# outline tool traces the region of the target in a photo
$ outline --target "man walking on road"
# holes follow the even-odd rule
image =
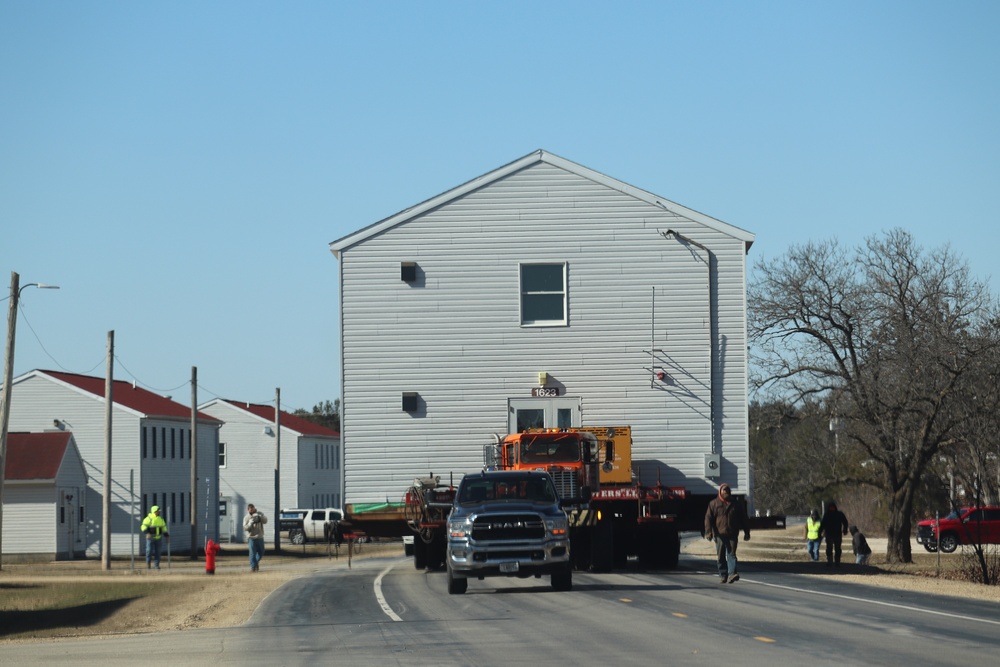
[[[718,497],[709,502],[705,518],[705,538],[715,541],[720,579],[720,583],[733,583],[739,580],[736,552],[740,530],[744,532],[744,540],[749,541],[750,537],[748,517],[741,504],[731,499],[731,490],[729,484],[723,483],[719,487]]]

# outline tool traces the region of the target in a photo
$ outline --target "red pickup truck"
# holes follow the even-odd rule
[[[921,520],[917,526],[916,542],[922,544],[927,551],[935,552],[939,549],[945,553],[953,553],[959,545],[982,544],[1000,544],[1000,507],[992,507],[973,508],[969,507],[957,509],[939,520],[939,526],[935,529],[936,519]]]

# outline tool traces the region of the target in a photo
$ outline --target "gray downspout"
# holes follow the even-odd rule
[[[716,412],[715,408],[716,386],[716,325],[714,293],[714,277],[712,269],[712,252],[704,245],[669,228],[666,232],[659,232],[666,239],[675,238],[680,241],[697,247],[705,252],[708,278],[709,301],[710,337],[710,415],[711,437],[711,453],[716,454],[718,450],[716,440]]]

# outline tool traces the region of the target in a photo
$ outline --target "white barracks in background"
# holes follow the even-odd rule
[[[217,540],[218,514],[215,500],[218,495],[218,432],[222,422],[206,414],[197,413],[197,488],[192,508],[191,479],[192,442],[191,433],[192,408],[124,381],[113,381],[111,492],[111,556],[143,555],[146,543],[139,533],[139,523],[152,505],[159,505],[168,524],[172,551],[191,553],[191,512],[196,512],[196,548],[203,548],[206,536]],[[79,499],[73,501],[75,515],[83,518],[76,539],[81,539],[85,556],[100,557],[103,515],[105,443],[105,378],[45,370],[35,370],[14,379],[11,395],[10,432],[72,432],[86,476],[86,485]]]
[[[482,468],[482,446],[493,441],[492,435],[532,427],[631,425],[634,442],[633,471],[643,483],[685,486],[694,493],[713,495],[719,483],[728,482],[736,493],[748,492],[746,257],[755,235],[545,151],[535,152],[329,244],[339,267],[342,375],[341,402],[346,503],[397,502],[415,477],[435,473],[445,481]]]
[[[279,508],[274,507],[274,475],[277,438],[274,406],[218,399],[199,405],[199,411],[223,421],[219,438],[218,461],[221,493],[219,503],[221,541],[244,541],[242,522],[248,504],[252,503],[272,521],[278,521]],[[284,507],[341,507],[343,474],[339,432],[281,410],[280,504]],[[269,525],[266,535],[267,542],[272,542],[275,523]]]

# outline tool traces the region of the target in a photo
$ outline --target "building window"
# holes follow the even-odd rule
[[[567,324],[566,309],[567,296],[566,283],[566,263],[558,264],[520,264],[520,296],[521,324],[527,326],[544,326],[563,325]]]
[[[219,446],[219,458],[218,463],[220,468],[226,468],[227,464],[226,451],[226,443],[220,441]]]
[[[161,432],[160,436],[161,442],[161,458],[166,459],[166,427],[161,427]]]
[[[176,431],[175,427],[170,429],[171,451],[171,459],[176,458]]]
[[[143,459],[147,458],[147,435],[148,427],[143,426],[141,430],[141,439],[142,457]]]
[[[152,458],[157,458],[157,441],[156,437],[157,433],[157,429],[155,427],[151,427],[150,430],[152,440],[151,444]]]

